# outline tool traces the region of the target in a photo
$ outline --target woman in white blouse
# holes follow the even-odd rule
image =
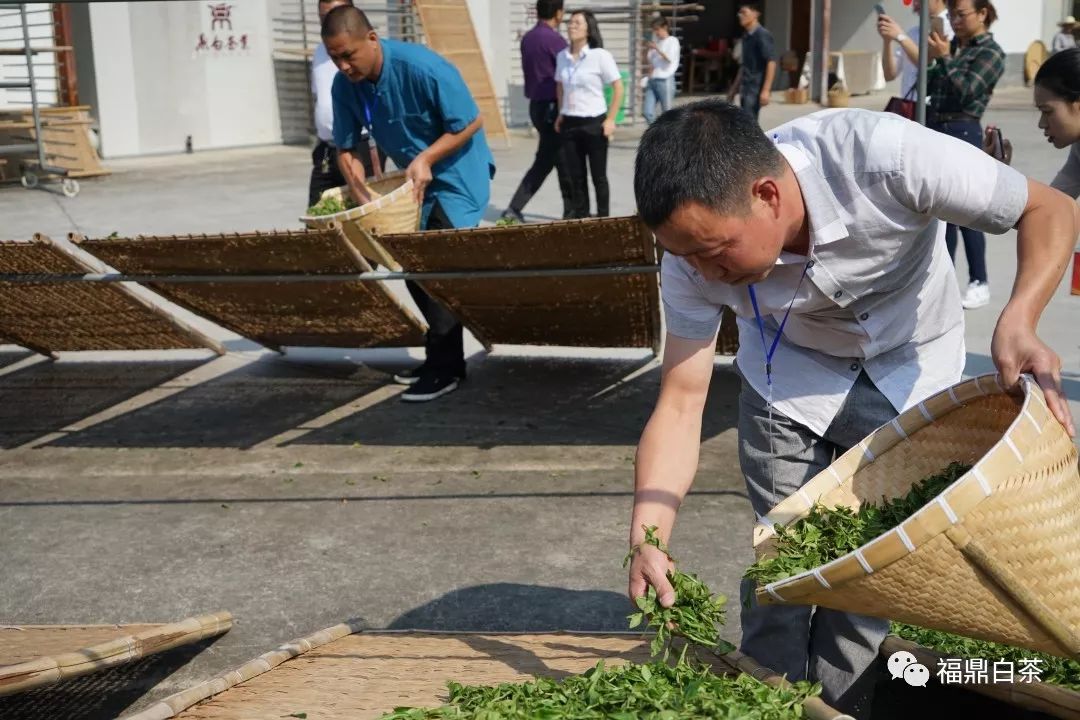
[[[598,216],[605,217],[610,214],[610,194],[606,171],[609,138],[614,134],[616,116],[623,97],[623,83],[613,55],[602,47],[602,40],[595,16],[589,11],[577,11],[572,14],[567,24],[570,46],[557,56],[556,65],[557,96],[559,108],[555,129],[562,137],[561,151],[570,186],[572,218],[589,218],[588,168],[592,174]],[[610,106],[605,102],[604,87],[614,85]]]

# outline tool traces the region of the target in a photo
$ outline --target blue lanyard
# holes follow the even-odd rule
[[[373,89],[372,94],[373,99],[371,105],[369,105],[365,97],[361,93],[361,101],[363,105],[366,122],[366,126],[369,132],[372,130],[373,123],[372,119],[374,110],[377,109],[378,103],[378,96]]]
[[[760,334],[763,350],[765,354],[767,385],[772,386],[772,360],[776,351],[794,302],[798,295],[809,269],[813,264],[812,260],[805,264],[800,280],[786,310],[777,332],[770,347],[766,342],[764,324],[760,311],[755,288],[753,284],[748,285],[748,290]]]

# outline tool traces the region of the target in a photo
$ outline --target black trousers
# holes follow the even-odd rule
[[[556,101],[532,101],[529,106],[530,120],[539,134],[539,140],[533,164],[526,173],[511,200],[508,208],[520,214],[529,201],[541,187],[552,170],[556,170],[563,201],[563,217],[569,217],[571,208],[570,184],[560,156],[561,137],[555,132],[554,123],[558,115],[558,109]]]
[[[346,181],[340,170],[338,163],[338,149],[325,141],[320,141],[312,151],[312,169],[309,185],[308,207],[317,203],[322,193],[329,189],[346,185]],[[372,164],[371,155],[366,146],[362,145],[356,153],[360,158],[361,162],[368,177],[374,175],[374,168]],[[386,154],[379,150],[380,171],[385,170]]]
[[[570,218],[588,218],[590,207],[588,187],[588,175],[591,171],[596,198],[597,216],[606,217],[610,215],[610,191],[606,172],[607,168],[608,138],[602,133],[605,115],[588,118],[564,116],[561,125],[562,144],[561,153],[570,184],[572,206]]]
[[[426,358],[424,364],[426,371],[445,376],[465,377],[465,363],[463,347],[463,326],[443,304],[432,297],[415,281],[407,280],[406,285],[409,292],[429,326],[425,341]],[[454,227],[437,200],[425,226],[425,230],[449,229]]]

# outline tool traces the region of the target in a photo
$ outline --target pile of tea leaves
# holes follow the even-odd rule
[[[449,702],[440,708],[397,708],[381,720],[535,720],[800,720],[806,716],[803,701],[820,693],[820,686],[803,681],[775,688],[744,674],[736,677],[715,675],[708,664],[698,661],[688,648],[699,645],[711,652],[726,652],[735,648],[719,638],[719,625],[723,625],[725,597],[714,595],[696,576],[676,570],[667,574],[676,591],[676,603],[670,608],[661,607],[654,589],[637,601],[638,611],[629,617],[631,627],[647,626],[657,632],[650,646],[654,661],[644,664],[623,664],[609,667],[602,661],[584,673],[558,681],[542,677],[530,682],[492,686],[469,686],[449,681]],[[683,637],[687,642],[674,662],[669,662],[672,637]],[[656,527],[646,528],[646,542],[667,553],[667,549],[656,535]],[[635,547],[627,557],[627,563],[640,548]]]
[[[492,687],[470,687],[449,682],[449,704],[435,709],[397,708],[381,720],[683,720],[798,720],[806,716],[801,703],[819,691],[804,681],[776,689],[745,675],[734,677],[714,675],[707,667],[684,662],[673,665],[658,661],[643,665],[631,664],[607,667],[602,661],[583,674],[569,677],[561,682],[543,678],[523,684],[504,684]]]
[[[970,465],[953,462],[940,472],[916,482],[907,494],[898,498],[884,500],[880,505],[865,503],[856,511],[846,507],[827,508],[817,503],[807,515],[789,526],[775,525],[776,556],[761,558],[747,569],[744,576],[754,580],[761,586],[803,573],[846,555],[899,525],[933,499],[970,469]]]
[[[342,198],[331,195],[322,198],[314,205],[308,208],[307,216],[323,216],[336,214],[357,206],[351,197]]]
[[[1080,662],[1043,653],[992,642],[969,638],[941,631],[927,629],[901,623],[893,622],[890,629],[891,633],[909,641],[934,650],[948,658],[979,658],[994,662],[1000,661],[1011,663],[1018,669],[1022,666],[1020,661],[1036,659],[1040,678],[1042,682],[1080,691]]]

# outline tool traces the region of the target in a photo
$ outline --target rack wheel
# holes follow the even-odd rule
[[[39,177],[31,171],[25,171],[21,177],[21,183],[25,189],[32,189],[38,186],[39,182]]]
[[[77,196],[80,190],[79,184],[77,180],[70,178],[63,178],[61,189],[64,195],[69,198],[73,198]]]

